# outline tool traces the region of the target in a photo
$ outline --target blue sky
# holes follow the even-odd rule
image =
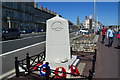
[[[58,14],[62,15],[62,17],[69,20],[75,24],[76,24],[76,19],[78,15],[80,19],[80,23],[81,22],[85,19],[85,16],[89,16],[90,14],[94,15],[94,2],[38,2],[40,7],[41,4],[44,7],[56,12]],[[97,12],[97,16],[98,22],[99,20],[102,24],[107,25],[117,25],[118,23],[118,3],[116,2],[97,2],[96,5]]]

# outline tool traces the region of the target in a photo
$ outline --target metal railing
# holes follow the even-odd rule
[[[19,77],[21,73],[25,72],[23,73],[27,72],[28,75],[32,72],[33,68],[34,66],[35,68],[35,65],[40,63],[44,61],[45,59],[45,51],[41,53],[30,57],[28,52],[26,55],[26,58],[22,60],[18,60],[18,57],[15,57],[15,65],[16,77]],[[20,67],[24,70],[26,71],[20,72],[19,67]]]
[[[26,58],[22,60],[19,60],[18,62],[18,57],[15,57],[15,63],[16,77],[22,76],[23,74],[20,73],[24,73],[26,72],[26,74],[23,75],[28,75],[29,75],[33,73],[35,71],[40,71],[40,69],[33,70],[33,67],[40,68],[42,67],[36,66],[36,64],[42,63],[45,59],[45,51],[37,55],[35,55],[30,57],[28,52],[26,55]],[[44,80],[56,80],[56,79],[54,76],[59,76],[61,78],[59,79],[65,80],[63,79],[68,80],[64,77],[62,77],[55,73],[55,72],[67,74],[66,75],[68,74],[72,76],[79,76],[80,78],[78,79],[82,79],[91,80],[93,79],[93,76],[95,72],[95,67],[97,52],[96,48],[94,53],[93,54],[92,52],[93,56],[94,57],[90,58],[84,55],[78,56],[81,57],[85,57],[87,59],[92,61],[92,65],[90,69],[89,70],[89,75],[85,75],[75,74],[67,72],[58,71],[51,69],[50,70],[49,63],[48,62],[44,63],[46,64],[46,68],[43,70],[46,70],[46,75],[43,77],[46,77],[42,80],[46,79]],[[24,68],[24,70],[25,71],[21,72],[19,69],[20,66],[23,70]],[[55,75],[53,76],[54,77],[48,77],[52,74],[51,73]]]

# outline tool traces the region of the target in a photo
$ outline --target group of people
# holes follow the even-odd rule
[[[111,27],[110,25],[108,30],[103,26],[102,30],[101,31],[102,38],[101,43],[104,44],[105,37],[107,37],[108,41],[108,42],[107,46],[110,47],[112,47],[113,42],[114,38],[115,32],[112,26]],[[119,46],[120,42],[120,28],[117,33],[118,43],[117,49],[118,47],[120,50],[120,44]]]

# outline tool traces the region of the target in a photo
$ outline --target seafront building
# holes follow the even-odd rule
[[[56,14],[55,12],[47,9],[48,8],[43,8],[41,5],[39,9],[38,6],[38,4],[33,2],[3,2],[2,5],[2,27],[3,29],[10,28],[19,28],[21,30],[26,30],[24,29],[33,30],[38,29],[42,30],[41,29],[45,30],[46,28],[46,20],[50,18],[55,16]]]
[[[84,27],[85,28],[92,29],[96,28],[97,30],[101,28],[103,25],[103,24],[97,21],[92,18],[92,15],[88,16],[90,17],[86,16],[85,15],[85,19],[82,23]]]

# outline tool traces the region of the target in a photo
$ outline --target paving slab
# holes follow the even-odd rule
[[[97,53],[98,53],[97,55],[96,70],[95,68],[96,73],[94,77],[95,78],[107,78],[105,79],[110,78],[108,79],[112,78],[114,80],[113,78],[118,78],[118,55],[119,49],[115,49],[114,46],[115,48],[118,44],[118,40],[116,39],[116,35],[114,38],[113,46],[111,47],[104,46],[107,44],[107,38],[105,39],[105,43],[103,44],[101,44],[101,37],[99,37],[99,40],[97,44],[98,48]]]

